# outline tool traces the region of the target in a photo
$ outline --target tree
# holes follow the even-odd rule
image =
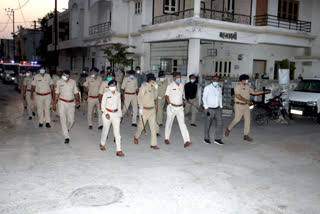
[[[121,43],[113,43],[107,47],[102,49],[107,56],[106,57],[109,61],[111,63],[111,67],[115,68],[121,65],[125,67],[128,66],[132,65],[132,59],[128,58],[131,55],[133,55],[133,52],[129,52],[128,49],[133,48],[135,48],[135,46],[129,45],[125,45]]]

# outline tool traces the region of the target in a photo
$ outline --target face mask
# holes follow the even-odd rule
[[[165,78],[160,78],[160,81],[163,82],[165,81]]]
[[[107,77],[107,81],[109,82],[114,78],[111,77]]]
[[[175,80],[177,82],[175,83],[180,83],[181,81],[181,79],[179,78]]]
[[[245,83],[248,83],[250,81],[246,80],[245,79]]]
[[[84,74],[87,72],[85,71],[81,72]]]
[[[130,75],[130,78],[133,79],[134,77],[134,75]]]
[[[212,82],[213,86],[217,87],[219,84],[218,82]]]
[[[191,82],[194,83],[195,81],[195,79],[191,79]]]
[[[114,86],[108,88],[112,91],[115,91],[116,89],[116,87]]]
[[[44,74],[46,72],[45,69],[40,69],[40,74]]]
[[[139,74],[140,74],[140,70],[137,70],[136,73]]]
[[[30,75],[30,73],[26,73],[26,76],[29,77]]]
[[[68,80],[67,76],[62,76],[62,78],[65,82],[66,81]]]
[[[90,76],[93,78],[96,76],[93,74]]]

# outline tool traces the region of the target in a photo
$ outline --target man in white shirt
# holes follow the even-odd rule
[[[223,135],[222,112],[223,107],[222,100],[222,91],[220,87],[219,86],[219,78],[218,76],[214,76],[212,80],[212,83],[204,88],[203,97],[203,103],[204,109],[206,116],[205,127],[204,132],[205,136],[204,139],[204,143],[209,144],[211,144],[210,137],[210,130],[213,120],[216,120],[216,124],[215,137],[214,143],[219,144],[217,145],[221,145],[225,144],[221,141]]]

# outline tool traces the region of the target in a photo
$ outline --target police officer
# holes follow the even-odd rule
[[[29,120],[32,120],[32,116],[35,116],[35,113],[33,111],[33,101],[31,99],[32,86],[32,82],[33,78],[31,70],[26,72],[26,77],[24,78],[22,92],[25,102],[26,100],[27,105],[27,109],[29,117]]]
[[[243,139],[247,141],[252,141],[253,139],[249,137],[250,127],[250,110],[249,106],[254,104],[251,102],[250,98],[250,94],[255,95],[260,95],[266,93],[270,93],[266,91],[255,91],[248,85],[249,76],[245,74],[241,74],[239,78],[240,82],[235,85],[234,92],[235,96],[234,101],[234,107],[235,115],[234,119],[228,127],[225,132],[225,136],[229,136],[230,132],[235,125],[241,120],[242,116],[244,116],[244,137]]]
[[[164,104],[165,106],[165,95],[168,84],[168,82],[165,78],[165,73],[162,71],[160,71],[158,77],[159,75],[159,80],[157,81],[158,89],[158,98],[157,96],[158,103],[157,120],[157,124],[160,126],[164,125],[163,124]]]
[[[113,80],[115,80],[115,76],[114,72],[110,71],[107,74],[106,80],[101,83],[99,90],[99,99],[100,105],[101,105],[103,94],[109,90],[109,82]],[[120,89],[118,87],[118,81],[117,83],[117,91],[120,92]]]
[[[62,76],[62,77],[57,83],[56,89],[55,92],[55,100],[53,106],[53,110],[56,111],[56,106],[58,102],[59,107],[60,121],[63,135],[65,139],[65,144],[68,144],[69,142],[70,137],[69,133],[74,123],[74,120],[75,106],[79,107],[80,105],[80,100],[79,91],[75,80],[71,79],[70,78],[70,71],[68,70],[64,70]]]
[[[116,70],[115,73],[115,79],[117,82],[117,89],[121,89],[122,81],[123,83],[124,73],[124,69],[122,68],[120,68]],[[120,90],[119,91],[120,93]]]
[[[106,139],[109,132],[110,125],[112,124],[113,128],[113,132],[115,137],[116,149],[116,155],[119,156],[124,156],[124,155],[121,149],[120,123],[122,115],[121,108],[121,98],[120,94],[116,89],[117,83],[115,80],[111,80],[108,84],[109,85],[109,89],[103,94],[101,106],[103,124],[103,128],[101,138],[100,148],[101,150],[105,150]]]
[[[18,80],[18,91],[19,89],[21,96],[22,94],[23,101],[23,105],[26,110],[27,108],[27,104],[26,99],[23,98],[25,98],[23,88],[24,80],[26,76],[26,71],[24,70],[22,70],[19,75]]]
[[[136,123],[137,119],[137,93],[139,92],[137,79],[134,74],[135,72],[132,70],[128,72],[129,74],[130,75],[124,78],[122,86],[121,85],[122,98],[124,101],[123,109],[122,110],[123,116],[125,115],[128,110],[131,104],[132,106],[133,111],[132,120],[132,126],[137,127]]]
[[[186,126],[184,118],[184,110],[183,106],[184,90],[184,86],[181,82],[181,74],[178,72],[174,72],[173,75],[173,82],[168,85],[166,92],[166,100],[168,105],[167,108],[167,117],[165,131],[165,144],[170,144],[169,140],[171,132],[172,126],[173,121],[176,116],[177,118],[182,136],[184,141],[184,147],[187,147],[191,145],[189,133]]]
[[[85,98],[88,102],[88,114],[87,116],[89,129],[92,129],[93,122],[92,121],[92,117],[94,108],[96,107],[98,115],[98,129],[102,129],[103,124],[102,122],[101,111],[99,101],[99,91],[102,80],[100,76],[98,76],[96,71],[92,70],[90,76],[86,78],[85,82],[83,83],[84,91],[83,89],[84,95],[84,100]]]
[[[144,129],[148,121],[151,132],[151,146],[149,146],[153,149],[160,149],[157,145],[157,130],[156,132],[157,126],[156,122],[157,100],[157,92],[155,87],[154,87],[156,79],[154,75],[155,74],[150,73],[148,74],[147,75],[147,82],[143,83],[139,91],[138,97],[139,111],[139,115],[140,117],[139,122],[134,138],[134,143],[138,145],[138,139],[140,136],[143,129]]]
[[[36,92],[35,95],[35,101],[37,109],[39,120],[39,127],[43,126],[44,120],[46,123],[46,127],[49,128],[51,127],[50,122],[51,122],[50,111],[50,107],[52,99],[54,92],[54,87],[53,82],[49,74],[46,74],[46,70],[43,68],[41,68],[39,74],[33,77],[32,86],[31,98],[33,99],[34,92]],[[44,118],[44,111],[45,113],[45,121]]]

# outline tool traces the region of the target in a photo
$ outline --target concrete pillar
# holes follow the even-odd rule
[[[150,47],[150,43],[143,43],[143,54],[140,58],[140,64],[141,70],[142,72],[151,71],[150,64],[150,54],[151,56]]]
[[[199,18],[200,16],[200,12],[201,0],[194,0],[194,17],[195,17]]]
[[[200,39],[191,39],[189,40],[188,53],[188,60],[187,75],[189,76],[191,74],[199,75],[200,57]]]

